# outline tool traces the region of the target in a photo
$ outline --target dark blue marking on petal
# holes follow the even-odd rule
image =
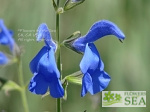
[[[30,91],[35,94],[39,94],[42,95],[46,93],[48,88],[48,82],[44,80],[46,79],[40,74],[36,73],[35,73],[34,74],[34,75],[30,82],[28,89],[29,87],[29,91]]]

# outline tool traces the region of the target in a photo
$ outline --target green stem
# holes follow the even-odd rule
[[[61,58],[60,54],[61,56],[60,44],[59,31],[59,15],[60,14],[56,13],[56,39],[58,43],[58,44],[57,48],[58,46],[57,51],[57,63],[58,69],[60,72],[61,75]]]
[[[18,60],[18,75],[21,87],[22,87],[22,90],[20,91],[23,105],[24,109],[24,112],[29,112],[27,100],[25,89],[23,78],[22,65],[21,57],[19,57]]]
[[[60,77],[62,77],[61,72],[61,63],[60,50],[60,45],[58,43],[57,54],[57,65],[59,72],[60,70],[60,74],[61,76]],[[57,112],[61,112],[61,99],[59,98],[58,97],[56,102],[58,103],[56,103],[57,111]],[[62,79],[63,78],[61,78],[61,79]]]
[[[57,112],[61,112],[61,99],[59,98],[57,98],[57,105],[56,103],[57,107]]]
[[[60,76],[61,74],[61,58],[60,54],[61,56],[60,44],[59,31],[59,14],[56,10],[56,38],[58,43],[57,54],[57,65],[59,72],[60,70]],[[62,111],[61,106],[61,99],[59,98],[57,98],[57,99],[56,103],[57,101],[56,106],[57,106],[56,109],[57,107],[57,112],[61,112]],[[57,11],[59,7],[59,0],[57,0]],[[61,77],[62,77],[62,76],[61,75]]]

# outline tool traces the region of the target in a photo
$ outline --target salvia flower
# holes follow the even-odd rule
[[[64,41],[69,43],[64,43],[66,46],[79,53],[84,53],[83,57],[80,63],[80,68],[83,74],[81,96],[85,96],[87,92],[90,92],[92,95],[102,91],[103,90],[107,87],[110,81],[110,77],[104,70],[104,65],[96,48],[93,42],[105,36],[109,35],[113,35],[117,37],[120,41],[123,40],[124,40],[125,36],[122,31],[118,28],[118,26],[111,22],[107,20],[103,20],[95,23],[90,29],[87,34],[78,38],[73,38],[71,42],[71,38],[69,41]]]
[[[6,55],[2,52],[0,52],[0,65],[4,65],[8,63],[9,61],[9,60]]]
[[[4,23],[2,19],[0,19],[0,43],[1,45],[5,45],[9,47],[9,48],[13,53],[15,43],[12,37],[13,33],[12,31],[7,29],[7,28],[4,24]]]
[[[39,41],[43,39],[45,40],[45,45],[33,59],[30,63],[30,69],[31,71],[34,75],[31,80],[29,86],[29,90],[33,93],[42,95],[46,93],[48,89],[50,89],[50,93],[52,97],[57,98],[63,97],[64,95],[64,90],[61,83],[60,78],[60,72],[58,70],[55,60],[55,55],[56,45],[53,41],[50,34],[49,30],[46,24],[45,25],[44,23],[39,26],[37,34],[37,41]]]

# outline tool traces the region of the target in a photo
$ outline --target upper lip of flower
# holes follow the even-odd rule
[[[56,43],[53,41],[49,30],[47,25],[44,23],[42,23],[38,28],[37,33],[37,37],[36,37],[38,42],[42,40],[43,38],[45,42],[45,45],[48,47],[50,47],[50,46],[54,48],[54,51],[56,51],[57,47]]]
[[[92,43],[98,39],[99,39],[105,36],[109,35],[113,35],[117,37],[121,42],[125,39],[125,35],[124,34],[118,27],[118,26],[111,22],[107,20],[102,20],[100,21],[99,21],[93,24],[93,25],[87,33],[87,34],[78,38],[72,42],[72,46],[75,50],[76,49],[77,52],[84,52],[86,43]]]

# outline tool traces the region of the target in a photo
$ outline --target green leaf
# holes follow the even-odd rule
[[[15,90],[19,90],[20,92],[21,88],[21,87],[14,82],[10,80],[5,80],[7,79],[0,78],[0,90],[9,91]]]
[[[74,7],[84,2],[86,0],[67,0],[64,6],[64,11],[66,11],[73,8]]]

